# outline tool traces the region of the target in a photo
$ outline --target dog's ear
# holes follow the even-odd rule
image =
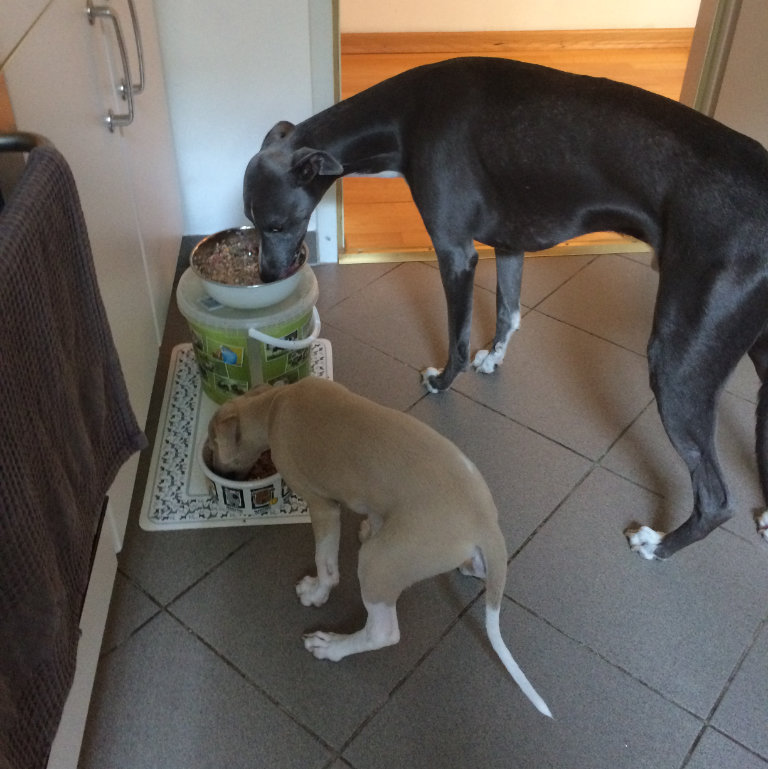
[[[209,437],[208,442],[222,466],[226,466],[232,463],[238,453],[241,440],[240,421],[238,412],[233,411],[226,413],[220,413],[214,416],[209,425]]]
[[[261,148],[262,149],[275,142],[285,138],[294,130],[295,126],[288,121],[280,121],[268,132],[263,141]]]
[[[304,147],[295,151],[292,157],[291,174],[297,187],[309,184],[316,176],[343,176],[343,167],[340,162],[327,152]]]

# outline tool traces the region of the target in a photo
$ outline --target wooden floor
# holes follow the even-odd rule
[[[502,38],[481,35],[467,42],[467,37],[453,35],[413,36],[343,35],[341,50],[341,90],[343,98],[411,67],[460,55],[497,55],[545,65],[580,74],[603,76],[633,84],[675,99],[679,98],[692,38],[692,30],[642,30],[637,31],[605,31],[566,33],[514,33]],[[371,253],[382,259],[412,258],[432,246],[403,179],[347,178],[342,181],[345,247],[342,260],[353,261]],[[584,248],[605,249],[617,242],[618,236],[600,233],[570,242],[563,248],[578,252]]]

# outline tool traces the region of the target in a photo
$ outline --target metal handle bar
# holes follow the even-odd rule
[[[132,124],[134,117],[133,90],[124,40],[118,16],[109,6],[94,6],[91,0],[87,0],[86,12],[90,25],[94,24],[97,17],[109,18],[113,23],[123,69],[124,77],[120,85],[120,90],[127,102],[127,112],[116,114],[109,108],[105,121],[110,132],[114,132],[115,126],[126,126]]]

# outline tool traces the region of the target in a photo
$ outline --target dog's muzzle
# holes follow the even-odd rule
[[[281,258],[277,269],[271,264],[266,263],[263,257],[263,249],[259,250],[259,269],[262,280],[266,283],[277,281],[289,277],[298,271],[306,261],[308,256],[308,248],[303,240],[286,265]]]

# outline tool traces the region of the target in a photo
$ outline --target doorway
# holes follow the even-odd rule
[[[680,98],[693,39],[693,28],[672,29],[451,33],[340,34],[340,96],[345,98],[362,89],[413,66],[462,55],[494,55],[542,64],[581,74],[608,77],[630,83],[675,99]],[[342,182],[344,248],[340,252],[340,261],[398,261],[433,258],[431,244],[404,180],[400,178],[347,177]],[[550,251],[558,254],[648,250],[646,245],[612,233],[595,233],[560,245]],[[485,249],[478,245],[481,257]]]

